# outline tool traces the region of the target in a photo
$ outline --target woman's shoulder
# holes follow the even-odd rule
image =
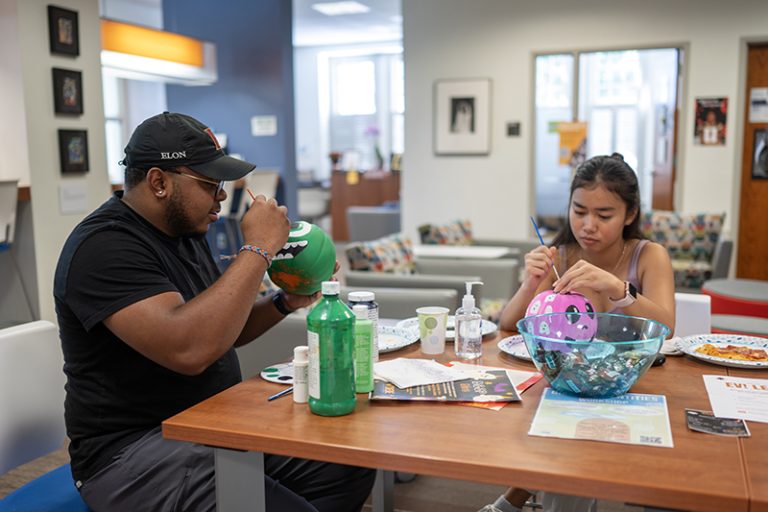
[[[666,248],[660,244],[650,240],[645,239],[637,241],[640,253],[639,256],[639,264],[652,264],[665,261],[669,263],[669,256]]]

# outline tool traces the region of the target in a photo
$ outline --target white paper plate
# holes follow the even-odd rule
[[[260,373],[261,378],[267,381],[282,384],[292,385],[294,377],[294,370],[292,362],[288,362],[284,363],[280,363],[272,365],[263,369]]]
[[[410,331],[414,332],[418,339],[419,335],[418,317],[412,317],[401,321],[396,324],[396,327],[410,330]],[[446,341],[453,341],[455,336],[455,317],[449,314],[446,329]],[[493,322],[483,319],[481,328],[482,330],[482,335],[485,336],[494,333],[498,330],[498,326]]]
[[[705,344],[742,346],[752,348],[760,348],[768,350],[768,339],[752,336],[729,334],[706,334],[702,335],[694,335],[685,337],[679,340],[677,344],[678,348],[686,354],[703,361],[723,366],[741,368],[763,369],[768,368],[768,362],[758,361],[741,361],[711,356],[696,352],[697,348]]]
[[[532,359],[528,351],[522,335],[515,335],[504,338],[497,343],[500,350],[516,358],[528,361],[531,361]]]
[[[412,330],[389,326],[383,326],[379,325],[378,330],[378,343],[379,353],[386,353],[401,349],[418,341],[419,337],[418,333]]]

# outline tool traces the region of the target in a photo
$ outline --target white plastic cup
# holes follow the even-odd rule
[[[438,307],[432,306],[418,308],[416,311],[418,317],[420,337],[421,341],[420,344],[422,353],[431,355],[442,354],[445,350],[445,344],[446,328],[449,309],[444,307]]]

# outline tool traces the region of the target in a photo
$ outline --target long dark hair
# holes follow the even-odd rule
[[[580,188],[592,188],[600,183],[609,191],[614,193],[622,199],[626,206],[627,215],[636,212],[634,220],[628,225],[624,226],[622,235],[623,239],[644,239],[640,229],[640,201],[638,180],[634,171],[624,160],[622,154],[614,153],[609,156],[596,156],[586,161],[578,167],[571,184],[568,208],[569,213],[574,191]],[[570,214],[567,221],[553,240],[552,246],[559,246],[578,243],[570,227]]]

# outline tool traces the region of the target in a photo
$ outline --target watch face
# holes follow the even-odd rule
[[[628,283],[628,292],[630,296],[636,299],[637,297],[637,290],[635,286],[631,283]]]

